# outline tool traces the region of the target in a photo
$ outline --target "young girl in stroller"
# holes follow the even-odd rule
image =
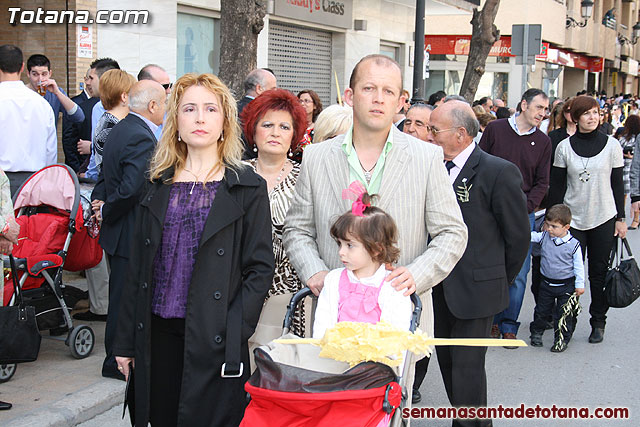
[[[338,218],[331,228],[330,233],[338,244],[340,258],[345,267],[333,270],[328,273],[318,300],[313,329],[313,338],[321,339],[327,329],[342,321],[365,322],[375,324],[382,320],[400,329],[409,330],[412,311],[411,299],[400,291],[396,291],[386,279],[390,271],[386,270],[386,265],[395,263],[399,256],[399,250],[396,246],[398,232],[394,220],[384,211],[371,205],[372,198],[358,181],[350,185],[344,198],[355,197],[351,210]]]

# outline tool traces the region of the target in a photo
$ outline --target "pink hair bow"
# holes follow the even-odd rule
[[[366,208],[371,206],[370,202],[366,204],[362,201],[363,196],[366,192],[366,189],[363,184],[359,181],[353,181],[347,189],[343,190],[342,195],[343,200],[351,200],[353,201],[351,210],[354,215],[362,217],[364,216],[364,212]]]

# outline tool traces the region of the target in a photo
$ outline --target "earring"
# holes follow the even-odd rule
[[[178,141],[181,142],[182,140],[179,134],[178,136]]]
[[[222,130],[220,137],[220,141],[224,141],[224,135]]]
[[[253,148],[253,152],[257,152],[258,151],[257,147],[258,146],[254,144]]]
[[[289,149],[288,155],[289,157],[293,157],[293,153],[291,149]]]

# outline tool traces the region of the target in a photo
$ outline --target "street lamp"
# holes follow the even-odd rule
[[[640,22],[637,22],[632,28],[633,31],[632,32],[633,44],[635,44],[638,40],[640,37]]]
[[[581,16],[584,20],[583,22],[579,22],[572,18],[567,15],[566,20],[566,28],[577,27],[575,26],[582,27],[586,27],[588,20],[592,16],[594,3],[592,0],[581,0]]]
[[[618,40],[621,45],[623,45],[627,43],[635,45],[640,37],[640,22],[637,22],[632,28],[632,39],[630,39],[622,34],[618,33]]]

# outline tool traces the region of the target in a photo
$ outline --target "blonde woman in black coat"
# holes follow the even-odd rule
[[[246,403],[243,387],[249,375],[247,340],[255,329],[265,297],[271,285],[274,271],[269,202],[265,181],[240,161],[243,148],[237,123],[236,103],[227,87],[216,76],[188,74],[181,77],[173,87],[163,136],[153,157],[150,173],[151,182],[139,208],[128,278],[123,294],[114,353],[120,369],[126,376],[131,375],[130,366],[134,366],[135,396],[135,426],[171,426],[231,426],[240,424]]]

